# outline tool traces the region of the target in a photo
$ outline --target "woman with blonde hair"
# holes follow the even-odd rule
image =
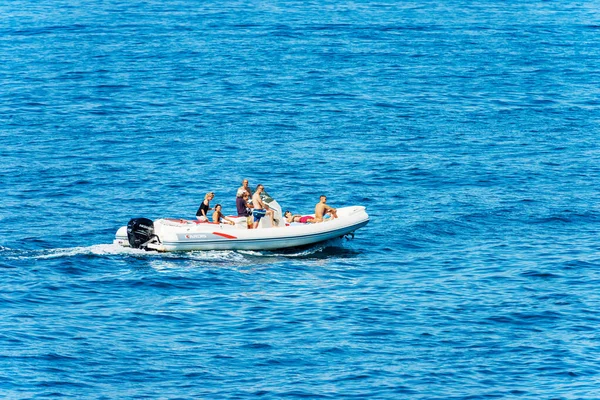
[[[214,197],[214,193],[212,192],[208,192],[205,196],[205,197],[198,210],[197,211],[196,215],[197,219],[203,222],[208,222],[209,220],[207,215],[208,211],[212,209],[210,206],[210,201],[215,198]]]

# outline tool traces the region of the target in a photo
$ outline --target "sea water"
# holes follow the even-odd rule
[[[11,1],[0,2],[0,397],[6,398],[335,399],[600,398],[600,193],[600,4],[596,1],[274,1]],[[235,191],[245,177],[253,188],[260,183],[285,208],[300,214],[311,213],[323,193],[333,207],[365,205],[372,221],[351,240],[339,240],[286,252],[204,251],[160,254],[112,246],[115,231],[133,217],[193,217],[206,192],[213,191],[225,214],[235,213]]]

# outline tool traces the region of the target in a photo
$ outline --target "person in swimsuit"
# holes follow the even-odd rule
[[[274,212],[261,200],[260,194],[264,191],[264,187],[261,183],[257,187],[252,199],[252,204],[254,208],[253,212],[254,220],[253,228],[256,229],[260,221],[265,215],[269,216],[271,221],[271,225],[274,226]]]
[[[330,215],[331,220],[338,218],[336,209],[326,204],[327,197],[324,195],[320,195],[320,201],[315,207],[315,222],[323,222],[324,215],[327,213]]]
[[[210,206],[210,201],[215,198],[214,197],[214,193],[212,192],[208,192],[205,196],[205,197],[198,210],[197,211],[196,215],[197,219],[201,221],[206,222],[208,221],[208,211],[212,209]]]
[[[224,216],[221,211],[222,208],[220,204],[216,204],[214,208],[213,218],[213,222],[217,223],[221,223],[224,221],[229,224],[231,225],[235,225],[235,222],[227,217]]]
[[[284,213],[287,222],[290,223],[294,222],[301,223],[314,223],[315,221],[314,217],[310,216],[293,215],[289,210]]]

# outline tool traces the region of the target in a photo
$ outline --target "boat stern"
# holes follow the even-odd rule
[[[123,247],[130,247],[130,246],[127,235],[127,228],[128,227],[124,226],[120,228],[119,228],[115,235],[115,239],[113,240],[113,244],[122,246]]]

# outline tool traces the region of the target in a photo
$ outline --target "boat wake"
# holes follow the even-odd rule
[[[115,244],[101,244],[79,247],[36,250],[20,250],[0,247],[0,255],[6,260],[42,260],[81,257],[111,257],[145,259],[157,261],[161,260],[165,261],[184,260],[216,264],[225,263],[229,264],[236,263],[244,264],[257,262],[259,259],[275,261],[272,259],[320,259],[334,257],[342,257],[355,256],[357,252],[343,246],[343,239],[334,239],[329,241],[298,248],[292,248],[274,251],[217,250],[204,251],[200,250],[195,251],[162,253],[126,247]]]
[[[22,259],[35,259],[39,260],[48,259],[66,258],[89,255],[96,256],[119,255],[125,254],[138,255],[143,255],[149,253],[138,249],[124,248],[120,246],[112,244],[100,244],[84,247],[61,248],[38,250],[26,250],[8,249],[4,248],[3,251],[5,258],[9,260]]]
[[[246,251],[242,250],[238,251],[240,253],[253,256],[262,257],[272,257],[298,259],[321,259],[333,257],[341,257],[354,256],[360,253],[345,245],[346,239],[340,238],[336,238],[328,241],[302,247],[282,249],[274,251]]]

